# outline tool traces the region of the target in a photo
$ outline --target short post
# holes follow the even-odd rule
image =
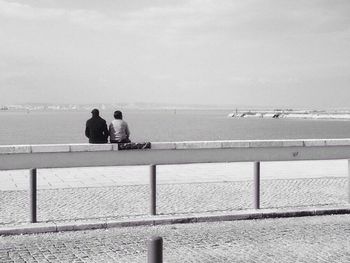
[[[150,165],[150,214],[152,215],[156,215],[156,165]]]
[[[148,243],[148,263],[162,263],[163,261],[163,241],[162,237],[156,236],[152,237],[151,237]]]
[[[30,186],[30,222],[32,223],[36,223],[37,221],[37,168],[36,170],[35,168],[30,170],[30,176],[29,180]]]
[[[260,162],[254,162],[254,209],[260,209]]]

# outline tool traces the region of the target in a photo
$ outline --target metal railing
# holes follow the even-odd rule
[[[108,144],[97,145],[90,144],[31,145],[20,145],[0,146],[0,170],[30,169],[30,222],[37,223],[37,168],[48,168],[96,166],[141,165],[149,165],[150,183],[150,215],[157,215],[157,201],[156,197],[157,187],[156,165],[168,164],[200,163],[223,162],[238,162],[245,161],[254,162],[254,209],[260,209],[260,161],[267,161],[323,160],[336,159],[350,159],[350,139],[334,139],[330,140],[266,140],[232,141],[178,142],[152,143],[151,149],[143,150],[131,150],[119,151],[116,145]],[[350,203],[350,182],[348,192]]]

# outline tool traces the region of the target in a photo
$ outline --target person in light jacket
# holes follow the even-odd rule
[[[122,112],[118,110],[114,112],[114,117],[115,119],[111,122],[109,126],[109,130],[110,142],[113,143],[129,143],[130,141],[129,136],[130,138],[130,133],[127,122],[126,123],[123,119]]]

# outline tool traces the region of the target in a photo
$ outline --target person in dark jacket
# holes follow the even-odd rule
[[[107,125],[105,120],[99,116],[99,110],[97,109],[93,109],[91,113],[92,113],[92,118],[88,119],[86,123],[85,135],[89,138],[89,143],[107,143],[108,141],[109,132],[107,128]]]

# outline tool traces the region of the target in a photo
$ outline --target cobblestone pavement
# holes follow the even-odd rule
[[[325,216],[275,219],[191,224],[141,227],[56,233],[33,235],[14,236],[0,237],[0,262],[92,262],[147,262],[147,240],[154,235],[162,236],[164,241],[164,262],[216,262],[303,262],[307,263],[318,262],[350,262],[350,215]]]
[[[38,190],[38,221],[69,221],[83,219],[106,218],[146,217],[149,212],[149,185],[130,185],[124,186]],[[183,214],[222,211],[229,211],[252,208],[253,186],[251,181],[237,181],[233,182],[198,183],[176,184],[161,184],[157,186],[158,214]],[[328,178],[282,179],[278,180],[262,180],[261,187],[261,208],[271,208],[299,206],[347,204],[347,178],[341,177],[330,177]],[[0,191],[0,224],[15,224],[28,221],[28,213],[29,195],[27,191]]]

